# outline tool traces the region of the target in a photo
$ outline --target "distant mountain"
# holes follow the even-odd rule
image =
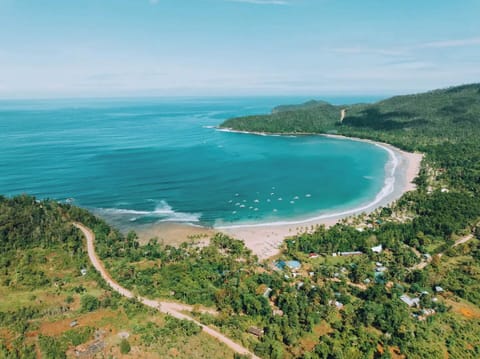
[[[332,105],[325,101],[319,100],[311,100],[302,104],[296,105],[282,105],[275,107],[272,111],[272,113],[284,112],[287,111],[304,110],[311,109],[320,108],[324,106],[337,107]]]

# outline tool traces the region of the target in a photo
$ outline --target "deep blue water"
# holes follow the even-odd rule
[[[116,224],[131,225],[160,221],[181,221],[208,225],[235,224],[246,222],[266,222],[305,218],[324,212],[354,207],[373,199],[382,188],[388,155],[384,150],[370,144],[312,136],[295,137],[256,136],[218,131],[212,127],[233,116],[267,113],[276,105],[303,102],[306,98],[276,98],[152,99],[0,101],[0,193],[8,196],[26,192],[41,198],[51,198],[61,201],[67,200],[92,210]],[[333,102],[353,102],[366,100],[357,98],[343,98]]]

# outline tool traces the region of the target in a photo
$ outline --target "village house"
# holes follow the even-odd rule
[[[414,307],[412,306],[418,307],[420,304],[420,298],[416,297],[412,298],[405,294],[401,296],[400,299],[402,301],[410,307]]]
[[[335,300],[336,301],[332,300],[331,300],[327,303],[330,305],[334,306],[338,309],[340,310],[344,307],[343,303],[340,302]]]
[[[256,337],[260,337],[263,336],[264,332],[264,330],[253,326],[248,328],[247,332],[256,336]]]
[[[272,291],[272,288],[269,287],[264,291],[263,296],[263,297],[268,298],[269,298]]]

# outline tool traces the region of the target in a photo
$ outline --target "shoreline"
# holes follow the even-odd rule
[[[329,134],[294,133],[275,134],[238,131],[227,129],[216,129],[220,131],[265,136],[321,136],[335,139],[365,142],[380,147],[389,154],[389,159],[385,166],[386,173],[384,185],[381,190],[372,201],[362,204],[355,208],[347,209],[332,213],[327,213],[309,218],[289,221],[287,220],[268,223],[248,224],[243,224],[227,226],[220,226],[211,228],[203,227],[194,227],[183,224],[176,224],[174,228],[183,234],[178,236],[171,228],[167,228],[165,224],[155,224],[138,232],[139,237],[144,240],[148,240],[147,236],[155,236],[164,239],[166,243],[171,242],[179,242],[181,237],[199,234],[199,230],[209,234],[217,232],[223,233],[244,242],[247,247],[262,260],[275,256],[280,252],[279,248],[286,237],[292,236],[306,231],[319,225],[331,226],[343,219],[363,213],[370,213],[379,208],[387,206],[400,198],[404,193],[415,190],[416,186],[412,182],[419,174],[423,154],[406,152],[388,144],[365,139]]]
[[[334,138],[342,140],[352,140],[360,142],[366,142],[381,148],[389,154],[389,159],[385,165],[385,171],[391,173],[385,177],[383,186],[372,201],[367,202],[360,204],[356,207],[343,209],[338,210],[341,212],[329,212],[317,215],[314,215],[304,219],[300,219],[261,223],[247,223],[235,225],[216,226],[212,227],[219,230],[226,230],[246,228],[274,226],[273,227],[284,225],[295,225],[310,224],[311,222],[333,218],[345,217],[368,210],[378,204],[383,202],[383,199],[389,196],[395,189],[394,185],[396,181],[395,175],[396,175],[397,168],[402,158],[411,153],[405,152],[390,145],[383,143],[337,135],[317,135],[320,136]]]

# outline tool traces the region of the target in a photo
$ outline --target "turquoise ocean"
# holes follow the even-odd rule
[[[123,228],[159,222],[180,222],[211,226],[219,226],[301,220],[326,213],[355,208],[373,200],[384,186],[386,164],[390,157],[384,149],[367,143],[314,136],[262,136],[219,131],[214,127],[230,117],[270,112],[273,107],[280,104],[300,103],[309,99],[297,97],[189,98],[18,100],[0,101],[0,193],[7,196],[24,193],[71,203],[90,209],[110,222]],[[334,103],[366,102],[375,99],[357,98],[325,98]]]

